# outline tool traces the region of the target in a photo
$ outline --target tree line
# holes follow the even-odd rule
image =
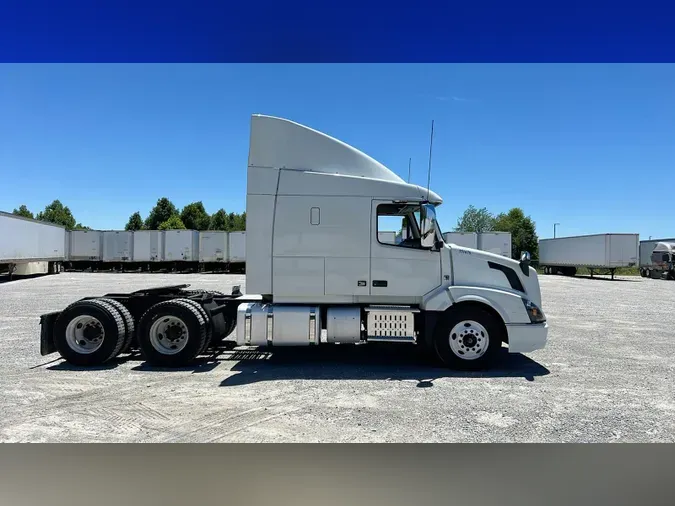
[[[26,205],[22,205],[17,209],[15,208],[12,213],[23,217],[56,224],[64,226],[69,230],[91,230],[91,228],[83,225],[76,221],[70,209],[62,204],[58,198],[44,208],[44,210],[39,212],[34,216],[32,212],[28,209]]]
[[[201,230],[238,231],[246,231],[246,213],[228,213],[222,208],[212,214],[207,213],[201,201],[190,203],[180,210],[167,198],[163,197],[159,199],[144,221],[139,211],[134,213],[130,217],[124,229],[129,231],[140,230],[165,230],[186,229]],[[27,218],[48,222],[64,226],[67,230],[92,230],[91,228],[76,221],[70,209],[59,200],[55,200],[35,215],[24,204],[13,210],[13,214]]]
[[[512,239],[512,258],[519,258],[522,251],[529,251],[533,259],[538,257],[538,238],[535,223],[530,216],[526,216],[521,208],[513,208],[505,213],[493,214],[485,207],[478,209],[473,206],[469,206],[458,220],[454,231],[461,232],[474,232],[478,233],[495,231],[510,232]]]
[[[125,226],[125,230],[172,230],[179,229],[233,231],[246,231],[246,213],[228,213],[222,208],[212,214],[208,213],[201,201],[188,204],[180,210],[167,198],[163,197],[159,199],[144,221],[139,211],[133,213]]]

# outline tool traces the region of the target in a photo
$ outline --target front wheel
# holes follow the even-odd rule
[[[434,335],[434,348],[439,359],[449,368],[461,370],[479,370],[488,368],[496,362],[502,345],[504,331],[498,319],[489,312],[475,306],[463,309],[459,308],[444,315],[438,325]]]

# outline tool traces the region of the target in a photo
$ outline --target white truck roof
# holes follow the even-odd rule
[[[435,204],[443,203],[441,197],[433,191],[428,192],[426,188],[407,183],[387,167],[366,154],[347,144],[324,133],[286,119],[266,115],[256,114],[251,117],[251,130],[248,166],[260,169],[268,168],[336,175],[390,183],[392,187],[392,196],[407,195],[429,200]],[[249,180],[248,193],[269,193],[268,189],[260,191],[260,186],[265,186]],[[379,196],[384,188],[380,185],[377,190],[373,189],[373,196]]]

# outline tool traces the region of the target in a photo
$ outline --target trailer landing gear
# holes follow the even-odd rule
[[[609,268],[611,269],[606,269],[604,270],[609,272],[611,276],[611,280],[615,280],[614,279],[616,268]],[[593,278],[595,273],[596,269],[590,268],[589,269],[591,278]]]

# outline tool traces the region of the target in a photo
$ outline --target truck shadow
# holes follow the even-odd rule
[[[141,362],[130,369],[145,372],[191,372],[195,374],[210,372],[217,368],[221,363],[236,362],[229,370],[239,373],[228,377],[221,382],[219,386],[230,387],[277,380],[366,380],[417,381],[417,388],[428,388],[434,386],[434,381],[443,378],[490,378],[513,377],[533,381],[538,377],[551,374],[546,367],[521,354],[509,354],[507,348],[502,348],[497,366],[488,371],[457,371],[441,367],[432,359],[417,349],[401,345],[379,343],[366,346],[326,346],[318,348],[284,348],[272,351],[253,349],[216,349],[210,355],[198,358],[193,365],[175,368],[166,368],[147,365],[139,353],[120,357],[103,365],[91,367],[74,366],[66,362],[39,364],[50,370],[63,371],[111,370],[127,362]]]
[[[253,351],[242,351],[224,352],[230,355],[227,359],[239,361],[230,369],[239,373],[222,380],[221,386],[239,386],[266,381],[285,380],[367,380],[416,381],[418,388],[434,387],[434,381],[443,378],[461,377],[468,378],[521,377],[533,382],[535,377],[547,375],[551,372],[540,364],[521,354],[509,354],[506,348],[502,349],[499,363],[496,368],[486,371],[473,372],[455,371],[440,367],[436,362],[416,350],[411,350],[402,345],[382,346],[369,346],[346,347],[341,350],[334,346],[330,349],[310,348],[287,350],[278,350],[273,353]]]

